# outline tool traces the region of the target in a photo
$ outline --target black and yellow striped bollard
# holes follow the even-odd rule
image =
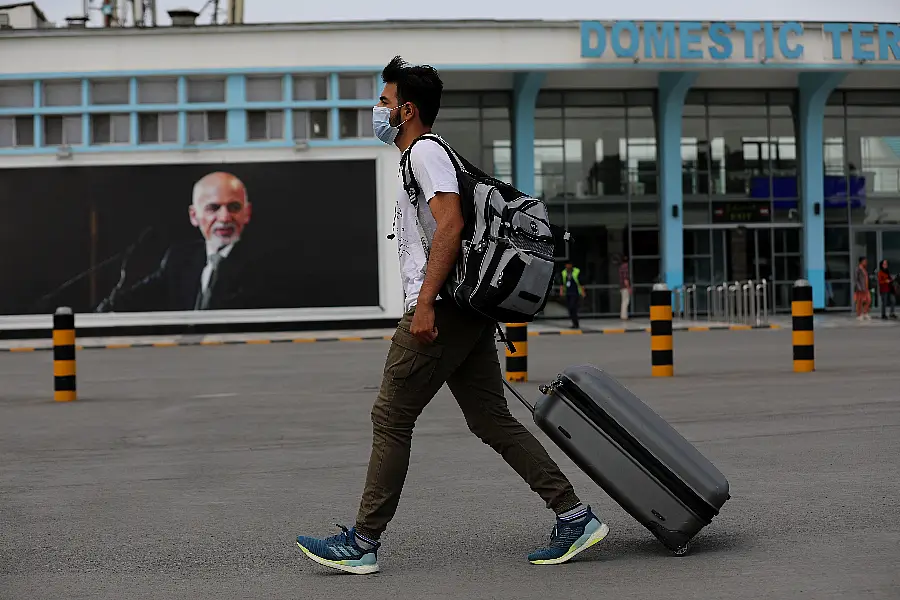
[[[52,335],[53,343],[54,375],[54,400],[60,402],[76,401],[77,397],[76,388],[76,371],[75,322],[73,310],[67,307],[59,307],[53,317],[53,331]]]
[[[665,284],[655,284],[651,292],[650,314],[651,328],[651,373],[653,377],[670,377],[674,375],[673,352],[673,332],[672,321],[673,317],[672,302],[672,293]]]
[[[792,313],[793,372],[806,373],[815,371],[814,346],[813,292],[811,285],[805,280],[797,280],[793,286]]]
[[[525,382],[528,380],[527,373],[527,356],[528,352],[527,329],[527,323],[508,323],[506,326],[506,331],[505,335],[508,341],[512,343],[515,348],[515,352],[511,351],[508,346],[506,349],[506,380],[512,382]]]

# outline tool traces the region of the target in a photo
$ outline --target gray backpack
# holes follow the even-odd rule
[[[554,276],[554,256],[557,238],[553,236],[559,229],[550,225],[547,208],[542,201],[528,196],[515,188],[482,172],[456,153],[443,139],[434,134],[425,134],[415,140],[401,157],[400,168],[405,190],[418,213],[419,234],[428,257],[432,241],[422,226],[421,209],[417,204],[419,189],[409,161],[409,153],[414,145],[424,141],[439,144],[444,148],[456,168],[465,225],[462,234],[462,248],[455,268],[448,277],[441,291],[441,297],[453,299],[458,306],[499,323],[530,323],[544,307],[552,289]],[[562,239],[570,239],[566,231]]]

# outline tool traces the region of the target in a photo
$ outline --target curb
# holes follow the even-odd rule
[[[382,336],[334,337],[323,337],[271,339],[227,340],[196,340],[180,342],[146,342],[76,345],[76,350],[126,349],[131,348],[156,348],[206,346],[243,345],[298,344],[332,342],[391,341],[392,335]],[[528,337],[547,336],[604,334],[649,333],[650,327],[638,328],[612,328],[579,330],[533,331],[528,333]],[[764,329],[774,330],[782,328],[778,325],[762,325],[758,326],[742,325],[712,325],[707,326],[673,327],[674,331],[702,332],[719,330],[742,331]],[[53,350],[52,345],[45,347],[24,347],[0,348],[0,353],[23,353],[49,351]]]
[[[608,328],[597,330],[569,330],[529,332],[528,336],[575,335],[602,334],[645,333],[651,332],[651,327],[642,327],[640,328]],[[700,326],[674,326],[672,331],[686,332],[703,332],[719,330],[739,331],[758,330],[776,330],[781,329],[781,325],[770,324],[768,325],[722,325]]]
[[[84,345],[76,345],[76,350],[124,349],[131,348],[163,348],[201,346],[248,345],[262,345],[292,343],[298,344],[305,343],[332,342],[352,342],[382,340],[391,340],[393,336],[367,336],[363,337],[336,337],[269,339],[231,340],[207,340],[176,342],[145,342]],[[19,353],[48,351],[53,350],[52,346],[46,347],[26,347],[0,348],[0,353],[5,352]]]

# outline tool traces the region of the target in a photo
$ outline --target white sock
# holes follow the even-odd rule
[[[569,510],[557,515],[558,518],[563,521],[576,521],[586,516],[588,509],[584,504],[580,503]]]
[[[377,545],[375,541],[369,539],[363,536],[359,532],[354,532],[355,541],[357,545],[362,549],[367,551],[373,549]]]

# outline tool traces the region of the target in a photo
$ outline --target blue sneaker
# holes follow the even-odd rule
[[[355,527],[351,529],[338,525],[341,529],[342,533],[321,540],[312,537],[298,536],[297,544],[307,557],[324,566],[355,574],[369,574],[378,572],[377,553],[380,543],[374,542],[374,548],[367,550],[362,549],[356,542],[357,537]]]
[[[532,564],[543,565],[552,565],[564,563],[583,551],[604,539],[609,531],[609,527],[598,519],[592,512],[589,506],[584,511],[565,519],[557,518],[557,522],[552,532],[549,546],[537,550],[529,555],[528,559]]]

